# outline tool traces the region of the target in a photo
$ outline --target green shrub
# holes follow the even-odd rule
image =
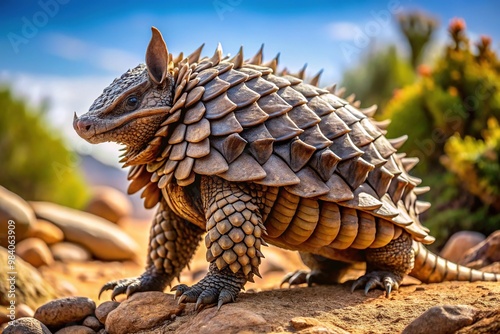
[[[1,160],[0,175],[0,184],[27,200],[46,200],[77,208],[82,207],[88,198],[88,192],[78,166],[78,157],[66,147],[54,128],[50,127],[44,118],[43,110],[32,110],[22,101],[13,97],[9,90],[4,89],[0,91],[0,156]]]
[[[483,36],[473,50],[465,33],[465,22],[456,18],[450,25],[449,30],[451,41],[433,67],[421,66],[419,70],[421,77],[417,82],[398,91],[383,111],[381,118],[391,118],[392,122],[388,129],[388,138],[409,134],[409,139],[402,148],[410,156],[417,156],[421,161],[414,170],[415,174],[424,180],[424,185],[430,185],[432,189],[424,198],[434,204],[423,219],[438,239],[438,244],[455,231],[466,229],[472,229],[488,234],[500,228],[500,162],[498,158],[500,151],[500,132],[496,120],[500,118],[500,68],[498,58],[491,49],[491,40]]]

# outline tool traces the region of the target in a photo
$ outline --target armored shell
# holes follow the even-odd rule
[[[428,187],[417,188],[421,180],[407,174],[418,160],[396,153],[406,138],[388,140],[385,136],[386,122],[376,122],[371,118],[377,107],[361,110],[357,108],[352,96],[346,100],[335,94],[335,87],[323,89],[317,87],[318,76],[309,83],[303,81],[304,71],[295,76],[282,73],[276,74],[277,58],[266,64],[262,64],[262,49],[251,59],[244,62],[242,49],[233,59],[224,58],[220,44],[212,57],[199,59],[201,47],[188,57],[179,56],[175,59],[170,55],[175,81],[175,96],[167,118],[147,147],[134,157],[125,156],[124,161],[132,167],[129,174],[130,183],[129,192],[134,193],[142,188],[146,207],[152,207],[159,201],[161,190],[171,183],[187,186],[194,182],[196,175],[216,175],[229,181],[254,183],[274,187],[284,188],[286,192],[304,199],[317,199],[366,213],[365,218],[374,225],[374,218],[378,216],[377,229],[382,233],[384,222],[388,221],[410,233],[415,240],[428,244],[434,240],[419,222],[418,215],[429,207],[428,203],[416,200],[418,195],[427,191]],[[142,157],[157,157],[146,165],[136,164]],[[272,236],[272,225],[268,233]]]

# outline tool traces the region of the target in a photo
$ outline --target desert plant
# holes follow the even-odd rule
[[[29,108],[24,101],[14,98],[8,89],[2,89],[0,93],[0,153],[1,160],[0,171],[0,184],[27,200],[43,200],[56,202],[65,205],[78,208],[84,205],[87,199],[88,191],[78,167],[78,158],[75,153],[67,149],[63,141],[58,135],[57,130],[49,126],[45,118],[43,109]]]
[[[500,165],[498,159],[498,125],[494,120],[500,118],[500,75],[498,58],[491,48],[491,40],[484,36],[473,48],[466,34],[465,23],[462,19],[454,19],[449,26],[450,43],[445,48],[443,54],[432,67],[426,66],[419,66],[420,80],[398,91],[388,104],[380,117],[393,119],[388,129],[388,137],[396,137],[407,133],[410,138],[401,149],[410,155],[418,157],[421,162],[415,169],[416,174],[424,179],[425,183],[434,188],[425,198],[433,203],[433,207],[427,213],[427,224],[441,241],[454,231],[461,229],[472,229],[487,233],[500,228],[500,210],[498,198]]]

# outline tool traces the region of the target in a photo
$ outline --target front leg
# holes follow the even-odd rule
[[[183,268],[188,264],[199,244],[204,231],[198,227],[186,221],[175,214],[166,203],[163,199],[151,226],[147,258],[147,264],[145,272],[140,277],[127,278],[109,282],[102,287],[99,296],[106,290],[113,290],[111,297],[114,300],[117,295],[126,293],[127,297],[136,292],[145,291],[162,291],[174,278],[178,277]]]
[[[207,261],[210,262],[209,273],[199,282],[191,287],[180,285],[173,288],[176,292],[176,297],[180,296],[179,302],[196,302],[196,309],[204,305],[217,303],[219,308],[226,303],[234,301],[237,295],[247,281],[253,281],[254,274],[260,277],[258,269],[262,255],[260,247],[266,243],[262,240],[262,234],[265,230],[262,221],[259,205],[261,199],[257,197],[257,192],[251,184],[241,183],[232,183],[217,177],[203,177],[201,183],[201,194],[207,222],[207,234],[205,238],[207,249]]]

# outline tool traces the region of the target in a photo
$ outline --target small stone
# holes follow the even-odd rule
[[[35,312],[34,317],[49,327],[57,327],[72,322],[77,322],[82,320],[89,315],[93,314],[96,308],[94,301],[86,297],[68,297],[64,298],[58,299],[49,302],[39,307]]]
[[[441,251],[440,256],[448,260],[459,264],[463,256],[468,250],[485,240],[485,236],[479,232],[471,231],[461,231],[454,234],[450,237]]]
[[[54,263],[53,257],[46,243],[40,239],[36,238],[27,238],[17,244],[16,253],[24,260],[29,263],[33,266],[37,268],[46,265],[50,265]]]
[[[96,331],[88,327],[79,325],[75,325],[66,327],[64,327],[53,334],[96,334]]]
[[[128,333],[133,333],[157,327],[162,325],[172,320],[175,316],[180,315],[186,306],[185,304],[178,305],[171,295],[156,291],[136,293],[123,302],[115,309],[108,314],[105,324],[106,331],[111,334]]]
[[[110,221],[116,224],[124,217],[130,216],[132,212],[132,205],[129,198],[125,194],[114,188],[105,186],[95,187],[93,192],[94,194],[84,210],[85,211],[101,217]]]
[[[30,317],[20,318],[13,321],[3,330],[3,334],[51,334],[51,331],[42,323],[38,320]]]
[[[299,330],[311,327],[313,326],[322,325],[322,323],[318,320],[313,318],[303,317],[295,317],[290,320],[291,325],[296,329]]]
[[[103,324],[94,316],[88,316],[84,319],[83,324],[83,325],[92,329],[95,331],[97,331],[103,328]]]
[[[309,327],[299,332],[301,334],[350,334],[350,333],[339,327],[333,325],[331,325],[335,327],[331,328],[324,326],[317,326]]]
[[[24,304],[20,303],[22,304],[16,305],[16,318],[31,317],[33,317],[34,313],[33,309],[31,309],[28,305]]]
[[[92,255],[89,250],[82,246],[74,243],[68,242],[60,242],[49,247],[55,260],[63,262],[83,262],[88,261],[92,259]]]
[[[433,334],[437,333],[444,334],[450,334],[454,333],[458,330],[473,323],[475,317],[478,313],[477,309],[468,305],[444,305],[442,306],[436,306],[432,307],[410,323],[402,332],[404,334]]]
[[[50,222],[46,220],[41,219],[37,219],[36,222],[29,232],[30,237],[38,238],[44,241],[47,245],[51,245],[63,241],[64,237],[64,234],[60,228]]]
[[[240,333],[246,331],[257,332],[257,333],[270,331],[271,327],[263,317],[255,312],[253,312],[236,304],[226,304],[219,312],[216,307],[205,309],[197,314],[191,321],[180,326],[177,331],[181,333],[197,333],[201,334],[222,333]]]
[[[115,309],[120,305],[120,303],[115,301],[106,301],[101,304],[96,308],[95,313],[96,318],[98,319],[100,323],[105,324],[108,314]]]

